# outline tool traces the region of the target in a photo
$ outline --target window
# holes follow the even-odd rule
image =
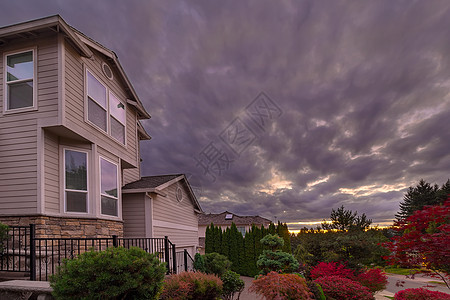
[[[113,137],[123,144],[125,144],[125,129],[126,117],[124,104],[122,104],[110,91],[109,96],[110,118],[110,132]]]
[[[105,215],[118,216],[118,169],[117,165],[106,160],[107,159],[100,158],[101,184],[101,213]]]
[[[126,116],[125,105],[104,85],[94,76],[91,72],[87,71],[87,107],[88,105],[87,114],[87,119],[105,132],[110,134],[115,139],[125,145],[126,137]]]
[[[34,80],[35,76],[34,57],[34,50],[30,50],[22,52],[8,55],[5,56],[6,66],[5,65],[6,73],[6,91],[5,95],[6,103],[6,111],[34,107],[35,105],[35,93]]]
[[[87,84],[88,106],[88,119],[93,123],[103,130],[107,132],[107,108],[106,89],[88,70],[87,75]]]
[[[238,226],[237,229],[242,235],[243,236],[245,237],[246,231],[245,226]]]
[[[64,153],[65,169],[65,204],[67,212],[72,212],[87,213],[87,197],[88,191],[87,186],[87,153],[83,152],[65,149]]]

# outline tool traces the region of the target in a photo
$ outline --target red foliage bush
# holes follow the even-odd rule
[[[219,298],[222,292],[222,281],[217,276],[210,274],[206,274],[198,272],[184,272],[179,274],[169,276],[164,282],[163,289],[160,299],[163,300],[169,299],[174,300],[184,300],[188,299],[199,300],[206,300]]]
[[[450,298],[450,294],[448,294],[441,292],[436,291],[432,291],[422,288],[412,288],[410,289],[406,289],[398,292],[394,295],[394,299],[397,300],[425,300],[429,299],[438,300],[449,300]]]
[[[379,269],[370,269],[357,276],[356,280],[361,284],[366,287],[370,289],[372,293],[383,290],[386,288],[388,282],[387,277],[384,272]]]
[[[329,298],[339,300],[375,300],[370,290],[366,287],[357,282],[350,279],[337,276],[324,276],[313,281],[319,283],[322,288],[327,299]]]
[[[295,274],[282,274],[272,271],[266,275],[254,280],[249,290],[263,296],[269,300],[292,300],[303,299],[308,300],[313,299],[310,293],[305,279]]]
[[[313,268],[311,270],[311,278],[314,279],[325,276],[337,276],[345,278],[352,279],[352,280],[355,278],[354,273],[351,269],[344,268],[346,267],[341,264],[336,263],[338,262],[331,262],[327,263],[325,262],[321,262]]]

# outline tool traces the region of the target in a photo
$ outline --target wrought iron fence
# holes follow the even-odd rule
[[[121,246],[125,248],[136,247],[140,248],[149,253],[156,254],[159,259],[166,264],[168,274],[175,274],[179,271],[193,270],[193,259],[185,249],[183,252],[176,252],[176,245],[171,242],[167,236],[164,238],[118,238],[116,235],[109,238],[35,238],[35,225],[31,224],[30,226],[10,226],[10,232],[7,239],[4,243],[3,249],[0,253],[0,271],[15,272],[29,272],[30,280],[48,280],[50,275],[55,273],[65,259],[72,259],[83,253],[90,251],[102,251],[109,247],[116,247]]]
[[[194,269],[193,263],[194,265],[194,260],[186,249],[182,250],[184,251],[180,251],[176,252],[176,261],[178,262],[177,266],[177,270],[180,271],[186,271],[186,272],[195,270]]]
[[[6,239],[0,242],[0,271],[15,272],[30,272],[30,267],[29,261],[31,242],[30,244],[31,226],[9,226],[9,228]]]

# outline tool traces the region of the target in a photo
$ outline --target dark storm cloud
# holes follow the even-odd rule
[[[3,1],[0,13],[0,26],[58,13],[73,26],[115,51],[153,119],[143,122],[153,139],[142,143],[143,175],[188,172],[205,212],[232,211],[239,214],[256,214],[288,222],[325,219],[332,209],[344,204],[348,208],[365,213],[377,223],[392,219],[405,190],[422,178],[433,183],[443,184],[450,175],[450,74],[449,3],[443,1],[197,1]],[[282,114],[256,133],[258,138],[239,156],[234,157],[229,170],[212,182],[193,159],[211,142],[225,148],[218,135],[237,117],[244,116],[245,108],[261,91],[265,91],[282,110]]]

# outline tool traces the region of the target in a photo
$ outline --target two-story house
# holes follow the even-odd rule
[[[133,211],[137,198],[141,199],[146,217],[152,219],[154,206],[148,203],[166,194],[154,186],[140,186],[140,190],[130,189],[124,194],[122,186],[136,182],[143,183],[140,172],[140,156],[139,141],[151,139],[139,121],[150,117],[121,66],[115,53],[68,25],[59,15],[0,28],[0,222],[12,225],[36,223],[36,235],[42,237],[59,237],[78,236],[95,237],[116,235],[123,236],[124,230],[123,212]],[[188,222],[197,224],[197,214],[201,209],[184,176],[176,175],[170,183],[181,188],[187,199],[184,203]],[[155,236],[152,220],[142,220],[142,224],[134,224],[145,228],[140,233],[147,237]],[[177,228],[178,224],[165,224],[167,228]],[[136,219],[128,213],[127,218],[132,221]],[[193,231],[196,227],[189,225],[189,230]],[[157,235],[167,235],[165,231]]]

